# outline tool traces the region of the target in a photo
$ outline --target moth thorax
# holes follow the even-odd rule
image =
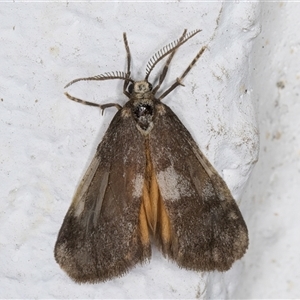
[[[144,134],[148,134],[151,130],[153,126],[154,104],[150,101],[142,102],[142,101],[136,103],[133,109],[133,112],[135,120],[136,120],[138,129]]]

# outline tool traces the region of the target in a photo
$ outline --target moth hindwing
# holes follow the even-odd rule
[[[95,282],[108,280],[124,274],[132,267],[149,259],[151,255],[151,239],[155,242],[165,256],[175,261],[180,267],[200,271],[227,271],[235,261],[243,256],[248,246],[248,237],[247,228],[239,209],[226,184],[200,150],[189,132],[170,108],[160,101],[177,87],[204,51],[204,46],[178,80],[166,91],[156,96],[167,73],[169,65],[179,47],[200,31],[198,30],[189,33],[185,30],[179,39],[164,47],[151,58],[147,66],[146,77],[141,81],[134,81],[131,77],[130,67],[131,57],[126,35],[123,36],[127,55],[127,71],[106,73],[101,75],[73,80],[67,86],[82,80],[97,80],[120,79],[124,80],[123,92],[129,99],[123,107],[115,103],[101,105],[81,100],[66,94],[69,99],[104,109],[114,105],[118,110],[97,149],[96,153],[77,190],[60,230],[55,247],[55,259],[72,279],[78,282]],[[156,64],[166,58],[156,86],[152,87],[148,80],[150,74]]]

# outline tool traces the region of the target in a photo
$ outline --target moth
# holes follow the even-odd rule
[[[62,269],[77,283],[105,281],[124,274],[137,264],[149,260],[151,256],[151,244],[156,244],[164,256],[176,262],[179,267],[199,271],[227,271],[233,263],[244,255],[248,246],[248,235],[247,228],[240,211],[225,182],[203,154],[188,131],[168,105],[162,103],[162,99],[182,83],[183,79],[205,51],[205,47],[202,47],[187,69],[167,90],[156,96],[166,76],[171,61],[177,49],[201,30],[196,30],[189,33],[185,29],[180,38],[164,47],[153,56],[147,65],[145,79],[141,81],[132,80],[130,71],[131,57],[128,41],[125,32],[123,36],[127,57],[127,71],[106,73],[101,75],[73,80],[66,87],[83,80],[100,80],[119,79],[124,80],[123,92],[129,99],[123,107],[116,103],[110,103],[102,105],[81,100],[65,93],[69,99],[85,104],[99,107],[103,110],[110,107],[116,107],[117,111],[97,149],[96,153],[77,190],[59,232],[55,248],[55,259]],[[167,58],[154,88],[148,80],[152,70],[163,58]]]

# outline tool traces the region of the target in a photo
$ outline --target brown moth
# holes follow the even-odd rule
[[[120,79],[124,80],[123,92],[129,99],[123,107],[115,103],[101,105],[81,100],[66,94],[69,99],[104,109],[114,105],[118,110],[97,149],[96,153],[77,190],[60,230],[55,247],[55,259],[73,280],[80,283],[105,281],[124,274],[138,263],[146,262],[151,256],[151,240],[155,243],[164,255],[177,263],[180,267],[198,271],[227,271],[235,261],[243,256],[248,246],[248,235],[247,228],[240,211],[225,182],[199,149],[189,132],[170,108],[160,101],[178,86],[205,50],[204,46],[178,80],[169,88],[159,96],[155,96],[166,76],[170,62],[178,48],[201,30],[197,30],[189,33],[185,30],[179,39],[164,47],[151,58],[147,66],[145,80],[135,82],[130,76],[130,65],[131,57],[126,34],[123,35],[127,56],[127,72],[114,72],[87,78],[80,78],[72,81],[67,86],[82,80],[97,80]],[[148,78],[155,65],[168,56],[155,88],[148,82]]]

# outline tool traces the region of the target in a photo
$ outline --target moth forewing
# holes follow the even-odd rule
[[[74,197],[73,201],[61,227],[55,247],[55,256],[57,261],[73,280],[80,282],[91,282],[104,281],[123,274],[136,264],[150,257],[150,250],[149,245],[143,244],[140,238],[139,217],[142,195],[142,185],[138,186],[135,181],[145,173],[145,154],[143,150],[143,138],[136,128],[134,120],[130,118],[122,117],[122,112],[127,107],[123,107],[114,117],[105,135],[87,172]],[[123,144],[123,136],[130,136],[136,145],[134,151],[129,143]],[[96,171],[90,169],[98,164]]]
[[[187,130],[170,108],[165,105],[166,114],[156,120],[150,136],[150,151],[161,195],[163,199],[169,216],[173,234],[174,242],[178,248],[177,252],[173,250],[175,247],[170,246],[171,251],[164,254],[174,259],[180,266],[194,270],[211,271],[215,270],[224,271],[229,269],[234,261],[242,257],[248,246],[248,239],[247,228],[240,212],[228,188],[225,183],[199,149]]]
[[[114,105],[118,110],[98,147],[97,151],[76,192],[59,233],[55,247],[55,259],[75,282],[91,282],[104,281],[124,274],[137,263],[141,263],[150,258],[151,254],[150,242],[152,237],[164,255],[174,260],[181,267],[201,271],[227,271],[235,261],[242,257],[248,246],[248,233],[244,220],[226,184],[200,150],[189,132],[170,108],[160,101],[180,84],[204,51],[203,46],[194,59],[175,83],[157,98],[156,93],[160,88],[176,51],[181,46],[199,31],[189,33],[185,30],[179,39],[163,48],[153,56],[147,66],[146,79],[135,82],[130,76],[130,67],[131,57],[126,34],[123,35],[127,58],[127,72],[113,72],[98,76],[75,79],[66,86],[82,80],[97,80],[120,79],[124,80],[123,92],[129,99],[122,108],[118,103],[110,103],[102,105],[82,100],[67,94],[68,99],[105,109]],[[153,90],[148,78],[155,65],[166,56],[168,58],[159,77],[158,84]]]

